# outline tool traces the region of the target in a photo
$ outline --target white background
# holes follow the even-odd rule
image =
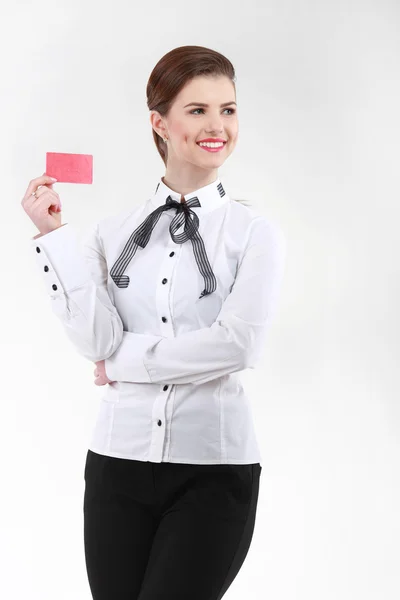
[[[30,180],[44,173],[46,152],[88,153],[94,156],[94,184],[54,184],[63,202],[63,218],[81,234],[95,221],[144,201],[166,171],[153,143],[145,90],[150,71],[165,53],[180,45],[203,45],[227,55],[236,68],[239,133],[238,145],[218,174],[232,197],[249,199],[257,209],[278,222],[287,236],[287,263],[279,307],[261,366],[241,375],[251,401],[263,460],[258,512],[252,545],[241,570],[224,597],[231,600],[396,600],[400,597],[399,370],[399,263],[400,7],[396,0],[185,1],[153,2],[68,0],[31,2],[10,0],[1,4],[0,24],[1,228],[1,402],[0,597],[9,600],[89,600],[91,596],[86,574],[83,541],[84,461],[102,389],[94,385],[94,366],[76,353],[52,312],[41,274],[37,269],[30,240],[38,232],[20,204]]]

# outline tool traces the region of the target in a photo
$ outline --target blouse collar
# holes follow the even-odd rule
[[[197,197],[200,203],[201,207],[190,207],[194,210],[199,211],[199,214],[203,214],[219,207],[229,200],[228,194],[227,194],[222,185],[221,181],[218,177],[215,181],[185,195],[184,197],[186,201],[194,197]],[[168,196],[170,195],[172,199],[181,202],[181,194],[174,191],[165,184],[162,176],[157,184],[156,189],[151,199],[152,204],[157,208],[165,203]]]

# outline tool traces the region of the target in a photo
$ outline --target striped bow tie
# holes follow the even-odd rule
[[[189,207],[194,206],[201,206],[198,198],[194,197],[184,202],[174,201],[169,194],[166,200],[165,204],[160,206],[147,216],[145,220],[134,231],[129,238],[122,252],[110,271],[110,275],[116,285],[120,288],[127,288],[130,280],[129,276],[123,274],[136,251],[138,246],[144,248],[150,240],[150,236],[162,213],[166,210],[176,208],[176,213],[169,226],[171,237],[175,243],[181,244],[190,239],[192,243],[194,255],[200,272],[205,280],[205,287],[198,299],[212,293],[216,288],[216,279],[206,254],[203,240],[198,230],[199,224],[198,215]],[[176,236],[175,232],[184,224],[184,231]]]

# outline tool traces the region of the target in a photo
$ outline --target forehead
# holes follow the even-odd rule
[[[234,86],[228,77],[222,76],[197,76],[188,82],[179,93],[176,98],[176,104],[182,106],[191,102],[219,103],[236,100]]]

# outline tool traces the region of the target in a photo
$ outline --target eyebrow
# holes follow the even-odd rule
[[[192,102],[184,106],[184,108],[191,106],[195,106],[208,107],[209,105],[205,103],[197,102]],[[220,105],[220,107],[228,106],[229,105],[234,104],[237,106],[236,102],[232,101],[233,102],[226,102]]]

